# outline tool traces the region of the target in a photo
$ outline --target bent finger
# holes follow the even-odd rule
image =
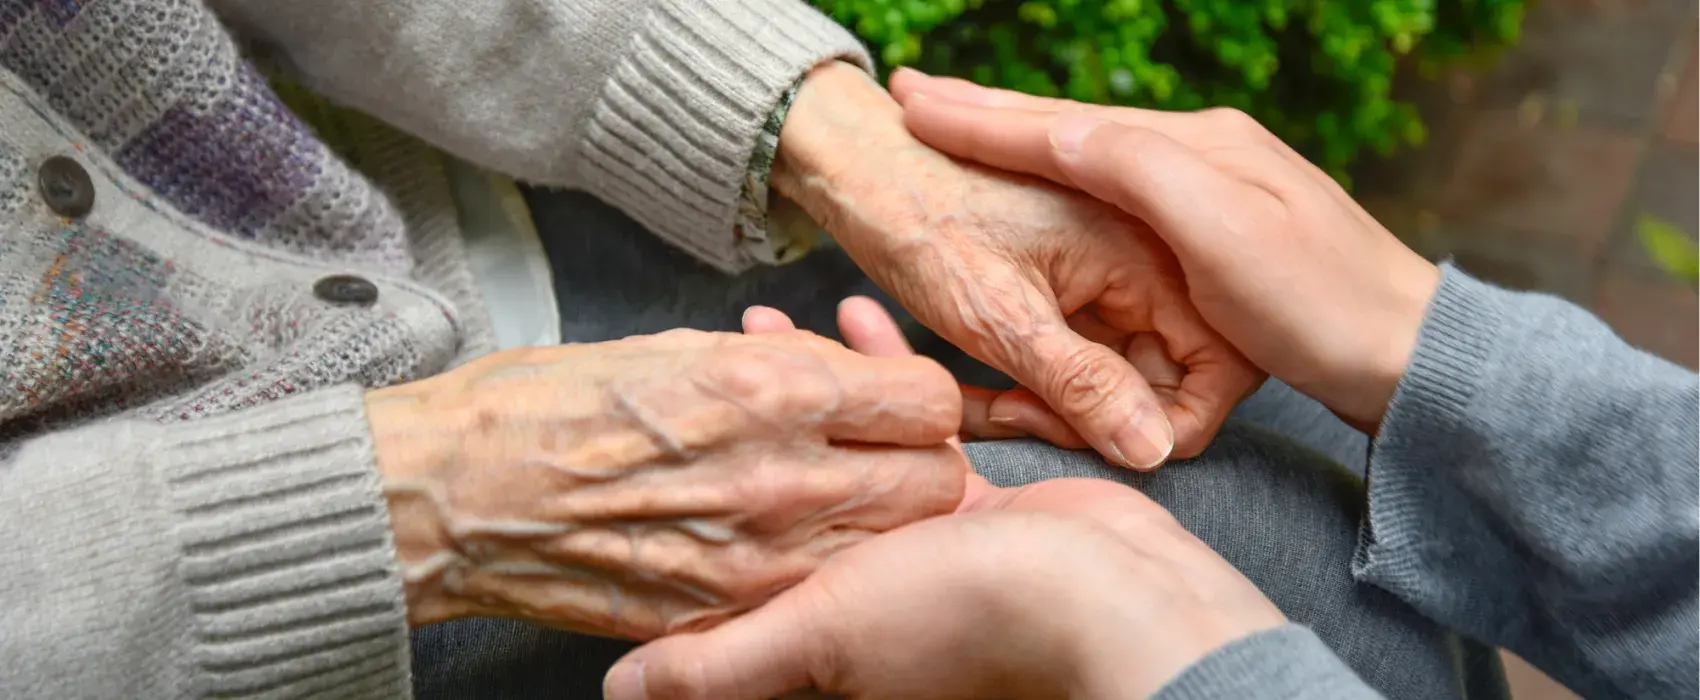
[[[837,319],[841,333],[851,349],[866,355],[878,357],[903,357],[915,354],[894,318],[874,299],[864,296],[855,296],[844,299],[838,306]]]
[[[1040,335],[1017,361],[1015,378],[1035,393],[1105,457],[1118,464],[1146,471],[1161,466],[1173,449],[1174,434],[1159,401],[1149,385],[1121,355],[1107,346],[1092,342],[1064,327]]]
[[[991,406],[1004,392],[984,387],[963,384],[961,388],[963,399],[963,419],[960,431],[964,440],[995,440],[1028,437],[1029,433],[1017,426],[991,421],[990,416]]]
[[[744,313],[741,320],[743,332],[747,334],[758,334],[771,333],[795,330],[796,326],[789,316],[777,309],[763,306],[751,306]]]
[[[1064,449],[1082,449],[1092,447],[1070,424],[1049,407],[1041,398],[1025,387],[1018,387],[998,394],[988,408],[988,422],[996,426],[1015,429]]]
[[[822,419],[822,427],[827,437],[834,440],[915,446],[939,443],[955,437],[961,424],[962,397],[954,377],[935,361],[921,356],[881,357],[856,355],[828,360],[840,391],[836,403]]]

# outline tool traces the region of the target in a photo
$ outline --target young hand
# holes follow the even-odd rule
[[[1186,457],[1200,453],[1238,401],[1255,389],[1263,377],[1200,317],[1188,295],[1179,267],[1167,248],[1141,221],[1090,197],[1046,183],[955,161],[916,141],[903,126],[899,105],[857,69],[833,64],[816,70],[802,88],[784,127],[774,173],[774,185],[820,221],[864,271],[937,334],[1016,379],[1025,388],[1000,396],[975,393],[987,406],[986,421],[1009,429],[1008,434],[1033,433],[1069,446],[1090,445],[1116,464],[1153,469],[1171,456]]]
[[[1407,365],[1439,277],[1437,268],[1407,248],[1352,200],[1339,185],[1243,113],[1227,110],[1182,113],[1090,106],[982,88],[960,80],[932,78],[907,70],[893,78],[893,92],[905,107],[906,124],[917,137],[944,152],[1006,170],[1039,176],[1094,196],[1149,224],[1178,260],[1189,298],[1203,318],[1259,367],[1317,399],[1360,428],[1374,431]]]

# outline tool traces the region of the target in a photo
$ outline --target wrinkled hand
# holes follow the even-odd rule
[[[1109,481],[1065,478],[1014,489],[998,489],[980,481],[957,514],[917,523],[867,541],[835,557],[805,582],[751,613],[706,633],[665,638],[635,651],[610,671],[605,694],[611,700],[760,700],[807,688],[848,698],[939,699],[1001,697],[1147,698],[1191,664],[1235,639],[1284,624],[1284,617],[1251,583],[1138,491]],[[876,354],[904,353],[901,334],[873,301],[853,298],[840,308],[840,323],[852,347]],[[746,315],[746,329],[759,332],[789,325],[777,311],[758,309]]]
[[[369,394],[368,412],[407,584],[410,619],[415,625],[470,615],[519,617],[589,633],[640,639],[704,628],[751,608],[798,582],[833,554],[878,533],[951,510],[961,501],[967,463],[948,441],[959,427],[960,395],[947,371],[926,359],[865,357],[818,336],[795,331],[759,336],[675,331],[613,342],[503,352],[438,377]]]
[[[1115,463],[1151,469],[1171,456],[1192,456],[1201,451],[1233,407],[1262,377],[1196,314],[1175,259],[1139,220],[1089,197],[1043,183],[953,161],[914,140],[902,126],[900,108],[862,73],[845,65],[818,68],[804,86],[784,126],[774,185],[818,220],[869,275],[931,329],[979,359],[1011,375],[1026,388],[989,401],[970,402],[967,421],[1001,424],[1009,435],[1033,433],[1068,446],[1090,444]]]
[[[893,92],[904,105],[910,131],[937,149],[995,167],[1038,176],[1079,189],[1149,223],[1177,258],[1192,302],[1207,321],[1259,367],[1324,403],[1352,424],[1373,433],[1408,363],[1423,319],[1440,277],[1437,268],[1404,246],[1351,199],[1339,185],[1246,115],[1230,110],[1181,113],[1090,106],[977,87],[962,80],[930,78],[908,70],[893,78]]]

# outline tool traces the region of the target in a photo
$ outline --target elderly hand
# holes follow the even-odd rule
[[[906,107],[906,122],[915,135],[942,151],[1003,169],[1040,176],[1091,194],[1150,224],[1177,257],[1191,301],[1207,321],[1259,367],[1324,403],[1355,426],[1374,432],[1416,345],[1418,331],[1439,281],[1438,269],[1403,245],[1353,201],[1340,186],[1243,113],[1228,110],[1182,113],[1089,106],[982,88],[960,80],[929,78],[908,70],[893,79],[893,91]]]
[[[1087,699],[1148,697],[1190,665],[1232,641],[1285,623],[1283,615],[1256,587],[1140,492],[1110,481],[1064,478],[1014,489],[997,489],[980,480],[957,514],[902,527],[839,554],[803,583],[754,612],[707,632],[666,638],[642,647],[613,667],[604,685],[609,700],[762,700],[805,688],[848,698],[1072,697]],[[878,355],[905,353],[897,326],[870,300],[853,298],[840,307],[840,322],[852,347]],[[746,316],[746,328],[756,331],[787,327],[779,312],[759,308]]]
[[[865,357],[818,336],[795,331],[759,336],[678,331],[614,342],[520,350],[494,355],[438,377],[369,394],[368,414],[406,581],[410,619],[415,625],[471,615],[518,617],[594,634],[641,639],[706,627],[756,606],[802,579],[834,554],[875,534],[955,509],[963,495],[966,461],[948,441],[959,426],[960,394],[947,371],[926,359]]]
[[[951,160],[914,140],[903,126],[901,108],[862,72],[844,64],[819,67],[804,85],[785,124],[774,172],[774,186],[820,221],[864,271],[931,329],[977,358],[1011,375],[1033,394],[1017,390],[991,403],[987,420],[1065,444],[1085,441],[1117,464],[1152,469],[1171,456],[1191,456],[1200,452],[1236,403],[1255,388],[1262,377],[1197,315],[1173,256],[1140,220],[1077,192]]]

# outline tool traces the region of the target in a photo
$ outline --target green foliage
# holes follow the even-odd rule
[[[1524,0],[812,0],[871,44],[883,66],[910,65],[931,73],[967,77],[981,83],[1089,102],[1181,110],[1230,105],[1249,113],[1337,177],[1366,148],[1385,154],[1425,139],[1425,129],[1414,107],[1390,97],[1397,70],[1429,67],[1518,39]]]
[[[1654,262],[1671,274],[1690,283],[1700,282],[1700,248],[1673,224],[1650,216],[1642,216],[1637,223],[1637,232],[1647,252]]]

